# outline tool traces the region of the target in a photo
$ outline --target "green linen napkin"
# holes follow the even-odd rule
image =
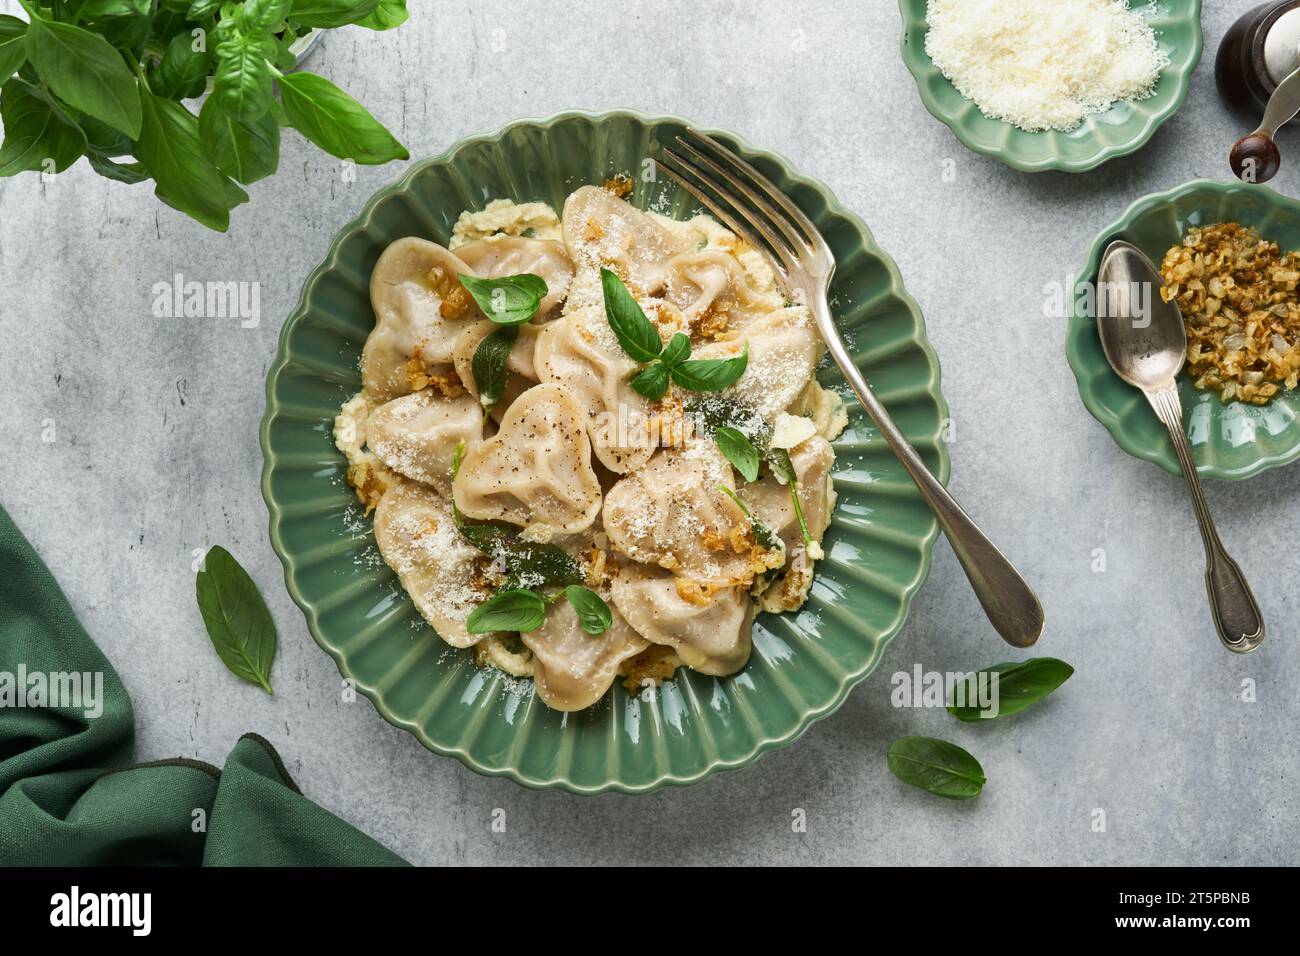
[[[400,865],[405,862],[377,842],[301,795],[270,743],[251,733],[240,739],[221,769],[199,761],[180,759],[130,765],[134,734],[132,703],[116,672],[82,627],[54,578],[5,511],[0,507],[0,865],[211,865]],[[77,680],[85,682],[76,698]],[[47,688],[57,682],[57,695]]]

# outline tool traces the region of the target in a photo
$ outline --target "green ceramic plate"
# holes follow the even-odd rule
[[[1159,265],[1167,249],[1179,241],[1189,226],[1230,220],[1257,227],[1264,238],[1277,241],[1283,250],[1300,249],[1300,203],[1262,186],[1199,180],[1140,199],[1094,240],[1078,282],[1095,283],[1103,250],[1114,238],[1129,240]],[[1200,475],[1226,479],[1244,478],[1300,457],[1300,392],[1283,392],[1266,407],[1221,402],[1216,393],[1195,389],[1185,372],[1179,382],[1186,431]],[[1076,297],[1067,337],[1067,356],[1086,408],[1107,428],[1125,452],[1157,464],[1174,475],[1180,473],[1171,441],[1140,392],[1120,380],[1108,365],[1100,345],[1094,320],[1087,315],[1082,299]]]
[[[1028,172],[1059,170],[1077,173],[1095,168],[1110,159],[1132,153],[1146,143],[1160,125],[1177,111],[1186,96],[1190,77],[1202,54],[1201,0],[1131,0],[1130,6],[1141,12],[1154,29],[1160,49],[1169,57],[1170,65],[1163,71],[1153,96],[1135,103],[1118,103],[1106,112],[1089,115],[1079,127],[1067,133],[1057,131],[1025,132],[1008,123],[987,118],[943,76],[925,51],[927,0],[900,0],[903,30],[901,44],[903,59],[915,78],[924,104],[931,114],[951,128],[961,142],[974,151],[995,157],[1016,169]]]
[[[589,711],[564,716],[535,701],[531,686],[473,666],[470,653],[449,648],[428,628],[375,550],[369,520],[361,521],[329,434],[338,405],[361,386],[357,361],[373,322],[367,279],[380,252],[394,239],[413,233],[446,243],[457,214],[496,197],[550,202],[558,209],[571,189],[626,171],[638,174],[658,143],[682,131],[684,120],[613,112],[597,115],[569,113],[464,140],[443,156],[417,163],[396,183],[380,191],[342,232],[304,286],[300,302],[283,327],[278,356],[269,374],[261,440],[265,458],[262,487],[269,508],[271,541],[284,563],[288,590],[304,611],[312,635],[390,722],[411,732],[434,752],[455,756],[477,772],[507,776],[525,785],[591,793],[612,790],[634,792],[699,781],[714,771],[746,766],[765,750],[792,742],[815,720],[832,712],[878,662],[883,648],[904,622],[911,600],[927,574],[937,525],[909,478],[859,410],[837,445],[835,480],[840,498],[810,601],[799,614],[758,618],[751,661],[741,673],[721,680],[686,671],[650,701],[629,697],[620,686]],[[939,387],[939,368],[917,306],[904,289],[896,268],[859,219],[843,208],[823,185],[794,173],[783,159],[716,132],[788,193],[817,223],[840,263],[832,295],[859,362],[900,424],[934,470],[946,480],[949,463],[940,435],[947,412]],[[644,183],[638,175],[634,202],[685,216],[694,204],[667,181]],[[841,381],[826,370],[824,383]]]

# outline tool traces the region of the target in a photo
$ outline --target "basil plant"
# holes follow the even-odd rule
[[[321,76],[295,71],[294,44],[312,31],[353,24],[375,30],[395,28],[408,18],[405,0],[33,0],[19,0],[28,19],[0,14],[0,116],[5,134],[0,146],[0,177],[27,171],[58,174],[84,156],[97,173],[126,184],[153,180],[158,198],[214,230],[227,230],[230,210],[249,199],[242,187],[272,174],[278,166],[281,128],[293,127],[318,147],[339,158],[372,165],[409,157],[406,148],[356,100]],[[196,113],[183,101],[199,99],[210,89]]]

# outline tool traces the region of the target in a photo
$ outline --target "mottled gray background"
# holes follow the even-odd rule
[[[1205,51],[1185,106],[1140,153],[1084,175],[1026,175],[969,152],[924,110],[898,53],[899,15],[893,3],[661,2],[476,3],[418,0],[409,24],[385,35],[349,28],[332,34],[310,65],[357,95],[421,158],[513,120],[573,108],[637,107],[733,129],[829,184],[872,228],[926,314],[956,425],[952,490],[1037,585],[1049,620],[1040,651],[1072,661],[1078,673],[1049,703],[999,724],[967,728],[940,711],[892,708],[889,675],[902,669],[965,670],[1009,656],[987,624],[946,542],[938,544],[933,572],[878,671],[793,746],[696,786],[637,798],[539,793],[476,775],[385,723],[367,702],[340,704],[335,665],[313,644],[268,543],[257,430],[280,323],[337,230],[402,167],[359,168],[355,183],[341,181],[336,162],[288,134],[278,176],[257,185],[226,236],[210,232],[155,201],[149,190],[97,179],[84,163],[46,183],[31,174],[0,182],[0,498],[57,575],[83,621],[119,670],[136,704],[140,759],[185,755],[220,762],[241,732],[255,729],[275,743],[306,793],[417,863],[1293,863],[1297,861],[1296,469],[1207,489],[1225,539],[1252,580],[1272,633],[1260,652],[1241,659],[1221,649],[1206,611],[1200,545],[1181,481],[1125,455],[1082,407],[1063,354],[1064,321],[1044,315],[1044,288],[1080,266],[1090,240],[1136,197],[1200,176],[1225,177],[1227,148],[1242,131],[1215,98],[1212,55],[1228,23],[1254,1],[1208,0]],[[192,551],[219,542],[235,551],[265,592],[281,634],[273,698],[230,677],[210,649],[194,605]],[[903,786],[885,770],[885,749],[896,736],[920,733],[959,741],[981,759],[990,781],[979,800],[955,804]],[[179,271],[189,279],[261,281],[263,323],[247,331],[232,320],[154,320],[149,289]],[[1290,160],[1275,185],[1295,195],[1300,164]],[[507,811],[507,833],[490,832],[493,808]],[[807,811],[807,834],[792,833],[792,809]],[[1258,702],[1240,701],[1243,679],[1256,681]],[[1095,548],[1107,552],[1106,573],[1090,570]],[[1106,832],[1092,832],[1093,809],[1106,810]],[[42,443],[44,422],[54,420],[56,442]]]

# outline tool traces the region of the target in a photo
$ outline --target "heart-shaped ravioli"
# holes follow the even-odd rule
[[[486,520],[505,521],[528,528],[573,534],[591,526],[601,508],[601,487],[591,464],[591,447],[587,435],[582,407],[564,386],[545,384],[527,390],[509,407],[496,435],[467,452],[453,486],[454,502],[466,516]]]

